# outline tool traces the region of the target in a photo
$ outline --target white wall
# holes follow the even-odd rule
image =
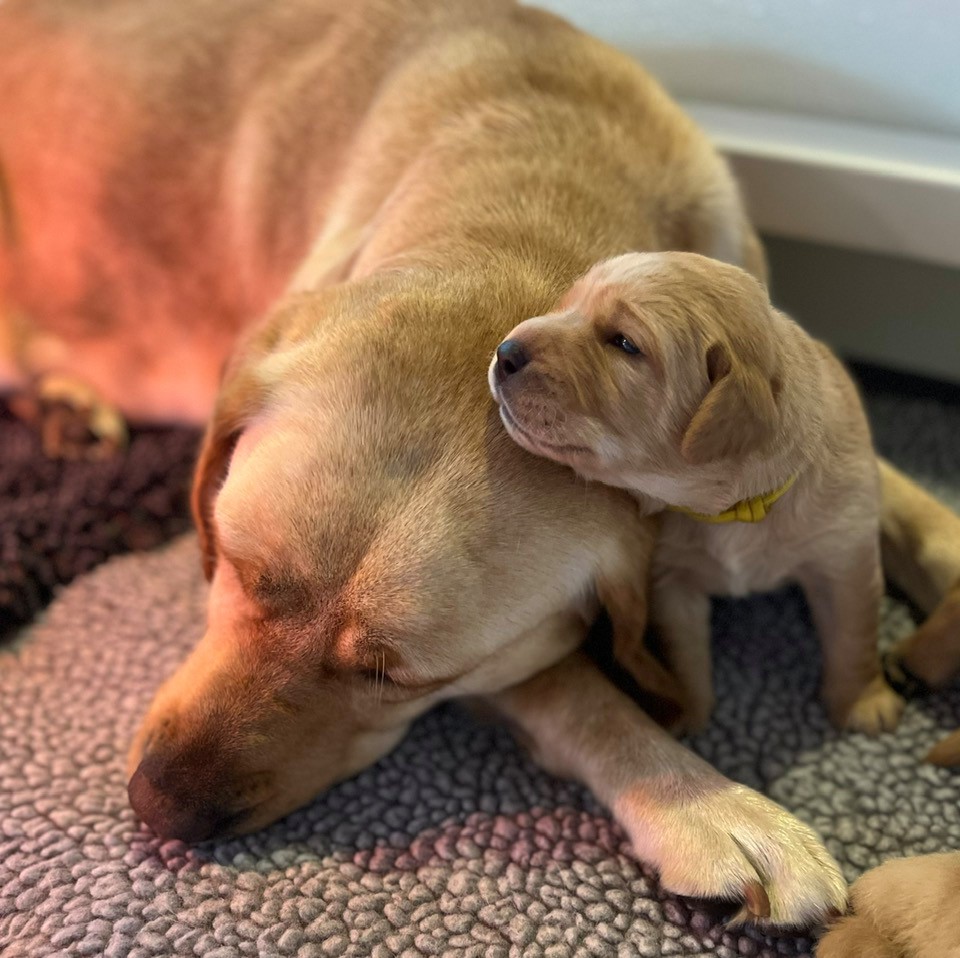
[[[536,5],[551,9],[641,60],[678,97],[882,124],[927,132],[960,135],[960,0],[533,0]]]
[[[731,159],[755,224],[766,233],[960,268],[960,0],[540,0],[647,64]]]
[[[960,0],[531,0],[562,15],[640,60],[679,98],[731,160],[744,189],[752,219],[770,238],[774,298],[812,331],[848,355],[895,368],[960,381]]]

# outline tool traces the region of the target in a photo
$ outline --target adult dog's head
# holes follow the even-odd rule
[[[693,253],[627,254],[597,265],[573,286],[550,313],[523,322],[500,344],[488,370],[489,384],[509,434],[530,452],[571,465],[585,476],[641,492],[670,503],[712,510],[729,506],[733,481],[772,461],[774,474],[795,451],[792,436],[785,436],[805,402],[799,390],[804,372],[815,375],[810,347],[798,348],[798,331],[792,322],[772,309],[764,287],[746,271]],[[785,359],[786,349],[796,353],[802,369],[790,368]],[[818,418],[814,410],[808,410],[811,424]]]
[[[292,299],[246,342],[230,365],[198,465],[194,503],[211,591],[206,633],[192,655],[159,691],[130,752],[130,800],[141,817],[163,836],[192,840],[258,828],[302,804],[330,784],[367,766],[394,746],[414,717],[440,698],[504,688],[554,662],[578,641],[591,610],[590,581],[606,531],[623,525],[621,496],[599,489],[572,494],[573,474],[526,455],[505,436],[485,391],[482,369],[505,324],[483,285],[473,291],[433,278],[430,283],[372,279]]]

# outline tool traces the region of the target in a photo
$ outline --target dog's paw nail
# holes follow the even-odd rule
[[[735,913],[723,923],[729,931],[736,931],[749,923],[755,919],[745,904]]]
[[[771,914],[770,902],[766,890],[760,882],[748,882],[744,887],[745,906],[749,916],[755,919],[762,919],[769,918]]]

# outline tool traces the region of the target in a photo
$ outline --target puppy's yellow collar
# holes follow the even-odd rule
[[[793,485],[798,477],[795,473],[783,485],[768,493],[739,501],[727,510],[717,514],[703,514],[681,506],[669,506],[668,510],[686,515],[698,521],[714,524],[718,524],[734,522],[757,523],[764,520],[773,506]]]

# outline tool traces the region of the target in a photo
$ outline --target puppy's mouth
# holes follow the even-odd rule
[[[501,419],[512,438],[529,451],[551,458],[587,455],[590,451],[588,447],[569,444],[560,444],[547,441],[533,434],[520,424],[510,410],[507,401],[501,394],[498,398]]]

